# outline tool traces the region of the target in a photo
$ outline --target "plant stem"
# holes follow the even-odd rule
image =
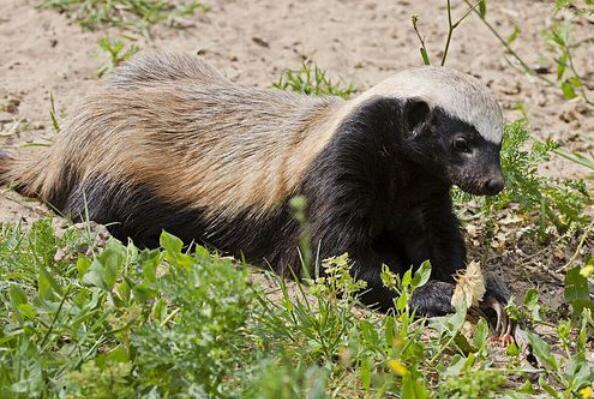
[[[590,235],[594,227],[594,220],[593,220],[586,229],[579,242],[573,255],[570,259],[565,265],[555,271],[558,273],[565,270],[572,265],[579,255],[580,252],[586,240]]]
[[[483,23],[500,42],[510,54],[517,61],[518,61],[524,70],[531,75],[541,80],[551,86],[555,86],[555,83],[549,79],[539,74],[524,61],[510,46],[507,42],[497,31],[490,23],[483,18],[477,10],[473,8],[473,11],[478,15],[480,19]],[[467,5],[471,6],[470,0],[463,0]]]
[[[446,0],[447,2],[448,25],[448,33],[445,46],[444,49],[444,53],[441,62],[441,66],[444,66],[446,58],[448,53],[452,35],[455,28],[452,23],[451,14],[451,7],[450,0]]]
[[[71,290],[72,286],[70,284],[62,299],[49,327],[41,342],[40,347],[43,348],[53,330],[55,324],[60,314],[64,304]]]
[[[414,30],[420,42],[421,46],[420,52],[425,65],[430,65],[430,61],[424,39],[422,37],[418,29],[417,25],[418,17],[414,14],[411,19],[413,27]]]
[[[450,45],[453,32],[459,25],[472,11],[476,11],[476,7],[479,5],[480,1],[473,6],[469,4],[469,9],[454,23],[452,23],[451,9],[451,5],[450,0],[446,0],[447,2],[448,24],[448,33],[444,50],[444,53],[441,62],[441,66],[444,66],[446,60]]]
[[[580,89],[582,96],[582,97],[586,103],[590,105],[594,105],[594,102],[588,98],[587,91],[585,86],[584,81],[580,75],[577,71],[574,64],[573,57],[571,53],[570,49],[566,44],[565,49],[568,59],[570,68],[576,78],[579,80],[580,84]]]

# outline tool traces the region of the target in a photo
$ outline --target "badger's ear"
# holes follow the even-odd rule
[[[413,135],[417,133],[419,129],[428,124],[431,118],[431,110],[429,105],[424,100],[417,98],[409,98],[411,99],[406,99],[403,105],[403,124],[406,134]]]

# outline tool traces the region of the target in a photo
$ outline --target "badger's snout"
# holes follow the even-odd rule
[[[490,178],[485,181],[483,185],[482,190],[486,195],[495,195],[502,191],[504,187],[504,179],[501,173],[498,173],[498,175]]]

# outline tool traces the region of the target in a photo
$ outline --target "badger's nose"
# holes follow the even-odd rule
[[[504,186],[504,182],[503,177],[499,176],[486,181],[485,190],[488,195],[493,195],[497,194],[503,190]]]

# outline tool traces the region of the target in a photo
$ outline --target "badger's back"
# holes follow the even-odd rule
[[[205,239],[213,237],[216,245],[223,241],[232,250],[234,239],[243,239],[241,223],[262,223],[262,239],[269,239],[280,226],[271,227],[271,220],[286,224],[286,202],[295,192],[307,168],[328,142],[332,133],[330,111],[341,102],[336,99],[316,99],[280,91],[237,87],[195,57],[158,55],[138,60],[125,67],[103,91],[87,99],[67,123],[51,147],[0,160],[0,181],[12,183],[22,194],[39,196],[58,210],[74,217],[81,217],[87,208],[91,219],[104,223],[116,223],[112,229],[121,238],[128,236],[148,245],[163,228],[188,238]],[[257,246],[242,242],[245,248]]]

